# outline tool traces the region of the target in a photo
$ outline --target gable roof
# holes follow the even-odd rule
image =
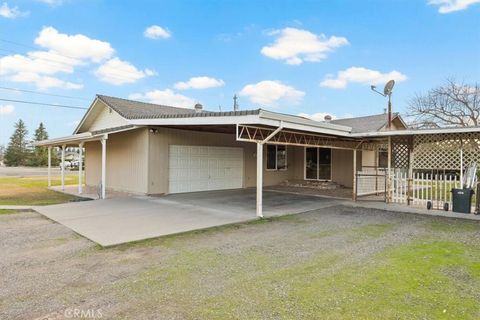
[[[323,128],[340,132],[347,132],[351,134],[379,132],[387,125],[387,114],[382,114],[351,118],[339,119],[328,121],[316,121],[299,116],[266,111],[261,109],[234,111],[225,111],[215,112],[203,110],[199,113],[194,109],[182,108],[125,99],[103,95],[96,95],[96,98],[74,132],[74,134],[81,133],[80,129],[85,122],[87,118],[92,117],[91,112],[94,108],[96,101],[101,101],[103,105],[109,108],[127,121],[124,125],[132,126],[138,126],[159,125],[178,121],[182,124],[195,123],[221,123],[221,121],[236,121],[232,117],[250,116],[280,120],[308,125]],[[392,119],[400,122],[403,127],[407,129],[407,126],[398,113],[393,113]],[[258,118],[246,118],[241,120],[258,121]],[[222,117],[224,120],[217,119]]]
[[[378,114],[376,115],[364,116],[351,118],[337,119],[329,121],[331,123],[340,125],[344,125],[352,128],[352,133],[371,132],[375,132],[380,130],[387,125],[387,114]],[[397,118],[406,126],[404,122],[400,117],[399,113],[392,113],[392,121]]]
[[[193,109],[181,108],[137,101],[102,95],[97,95],[97,98],[115,111],[123,117],[127,119],[138,119],[159,118],[166,115],[179,115],[194,114],[195,110]]]

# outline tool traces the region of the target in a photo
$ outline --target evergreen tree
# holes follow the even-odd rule
[[[27,141],[28,130],[27,130],[24,122],[20,119],[15,125],[15,130],[13,134],[10,138],[10,141],[7,147],[4,157],[5,164],[8,166],[20,166],[28,164],[29,155],[28,140]]]
[[[29,165],[34,166],[48,166],[48,148],[44,146],[35,146],[32,153],[31,152],[30,158]],[[41,122],[36,130],[34,134],[33,141],[37,142],[48,139],[48,134],[45,127],[43,123]],[[52,152],[52,165],[58,164],[58,158],[53,149]]]
[[[0,145],[0,162],[3,161],[5,152],[5,148],[4,145]]]

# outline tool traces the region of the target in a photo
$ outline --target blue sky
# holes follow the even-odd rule
[[[188,107],[199,101],[207,110],[232,110],[232,95],[238,93],[241,109],[263,108],[281,112],[322,117],[325,112],[340,117],[382,113],[386,100],[370,91],[369,84],[376,84],[380,89],[389,78],[397,79],[393,100],[394,111],[404,112],[410,96],[443,83],[448,76],[467,82],[480,81],[480,0],[300,1],[100,1],[52,0],[0,2],[0,87],[17,88],[51,94],[79,97],[87,100],[65,98],[0,89],[0,98],[51,103],[87,107],[96,93]],[[21,118],[26,122],[30,132],[43,120],[52,138],[70,134],[85,111],[0,101],[0,144],[7,144],[14,122]]]

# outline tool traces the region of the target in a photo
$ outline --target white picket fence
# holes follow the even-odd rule
[[[452,203],[452,198],[451,189],[460,187],[460,180],[454,175],[422,173],[414,173],[411,179],[408,178],[408,172],[397,171],[391,175],[390,190],[390,200],[395,203],[409,204],[419,206],[425,206],[428,201],[432,202],[433,208],[439,209],[443,208],[444,203],[448,203],[451,209]]]

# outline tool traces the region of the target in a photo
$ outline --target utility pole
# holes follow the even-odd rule
[[[233,108],[234,111],[238,111],[239,110],[238,99],[237,95],[235,94],[233,98],[234,101]]]

